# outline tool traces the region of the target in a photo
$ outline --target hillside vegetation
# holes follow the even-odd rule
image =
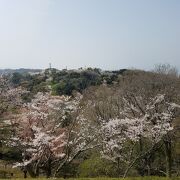
[[[6,73],[0,76],[0,178],[30,177],[33,178],[42,177],[73,178],[86,178],[106,177],[117,178],[130,177],[126,179],[162,180],[166,177],[178,179],[180,166],[180,125],[180,78],[175,68],[168,65],[160,65],[153,71],[149,72],[137,70],[130,70],[124,69],[116,71],[106,71],[91,68],[74,70],[59,70],[50,68],[43,71],[20,72]],[[102,180],[107,178],[96,178]]]

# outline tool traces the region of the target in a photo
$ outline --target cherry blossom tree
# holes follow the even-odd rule
[[[164,66],[159,68],[163,71],[157,72],[130,71],[125,74],[123,78],[120,78],[119,84],[122,88],[119,88],[119,95],[124,97],[127,101],[135,107],[139,109],[142,114],[145,114],[145,110],[146,105],[153,101],[152,100],[156,98],[160,95],[160,97],[164,97],[164,101],[160,102],[160,104],[155,105],[154,109],[151,113],[155,115],[156,119],[158,119],[162,116],[163,117],[165,115],[160,113],[163,111],[167,111],[166,113],[167,114],[172,112],[174,118],[169,117],[169,121],[171,121],[171,126],[175,126],[174,121],[175,119],[179,117],[179,111],[177,107],[173,110],[169,107],[171,110],[167,110],[167,104],[169,103],[180,104],[180,80],[177,73],[171,73],[176,71],[173,70],[175,69],[168,66]],[[173,129],[164,135],[160,142],[152,150],[155,151],[159,145],[163,150],[165,154],[166,160],[166,172],[162,172],[168,176],[171,176],[172,160],[173,162],[172,155],[172,144],[174,140],[174,135],[176,134],[177,128],[175,127]],[[141,159],[141,167],[139,168],[143,175],[144,167],[150,166],[151,156],[153,152]],[[142,151],[146,150],[145,146],[145,144],[150,145],[144,142],[143,138],[139,138],[139,150]],[[156,115],[159,113],[161,114],[158,116]],[[163,119],[162,123],[165,121]],[[149,171],[151,169],[148,167]],[[164,103],[165,100],[166,106]],[[137,116],[137,114],[134,115]],[[155,122],[158,120],[154,121]]]
[[[39,168],[43,168],[47,171],[47,176],[51,176],[51,166],[54,160],[61,159],[65,156],[64,151],[63,153],[63,148],[66,144],[66,129],[60,127],[60,122],[56,121],[51,115],[52,113],[58,111],[60,108],[60,104],[61,104],[69,100],[65,97],[53,97],[48,93],[42,94],[44,93],[38,93],[31,102],[24,105],[20,113],[16,117],[12,123],[15,128],[15,133],[11,140],[12,140],[11,144],[19,148],[22,152],[22,158],[23,158],[21,163],[17,163],[15,166],[23,167],[28,169],[32,176],[37,176],[39,172]],[[61,113],[62,116],[65,116],[65,109],[63,109]]]
[[[0,135],[1,153],[1,158],[7,158],[7,156],[8,156],[6,152],[3,152],[3,149],[8,148],[6,145],[6,140],[7,142],[10,137],[12,132],[11,120],[15,117],[14,116],[21,107],[21,106],[23,103],[23,99],[22,97],[23,95],[28,93],[26,90],[20,87],[16,87],[16,88],[12,86],[8,79],[8,77],[2,76],[0,76]]]
[[[148,104],[144,105],[143,111],[133,104],[131,104],[123,98],[124,102],[124,106],[121,113],[122,114],[122,118],[111,119],[102,126],[104,133],[104,144],[102,153],[103,157],[110,159],[113,161],[120,160],[128,163],[127,169],[124,175],[125,177],[129,169],[141,158],[145,157],[154,150],[158,143],[163,140],[166,135],[174,129],[172,123],[175,117],[176,108],[180,108],[180,106],[176,104],[172,103],[166,101],[165,95],[157,95],[156,97],[151,99]],[[130,149],[129,148],[129,153],[123,153],[127,151],[127,145],[131,148],[130,144],[126,142],[130,142],[133,146],[134,145],[143,139],[147,139],[149,143],[148,149],[139,151],[138,155],[134,157],[130,155],[132,155],[133,150],[134,146]],[[139,104],[141,98],[137,98]],[[138,116],[134,116],[137,112]],[[132,110],[132,113],[128,112]],[[142,146],[142,144],[139,145]]]
[[[88,128],[85,124],[81,116],[79,116],[79,112],[81,111],[80,102],[82,98],[80,94],[79,94],[74,98],[66,96],[53,96],[48,93],[38,93],[30,103],[24,105],[24,106],[19,114],[12,123],[15,128],[15,133],[11,140],[11,144],[19,148],[22,152],[22,162],[16,164],[14,167],[23,167],[23,169],[27,169],[31,176],[38,176],[39,169],[45,170],[47,177],[56,176],[60,169],[66,164],[71,163],[80,153],[92,148],[97,144],[93,144],[94,135],[85,134],[85,130],[87,132]]]
[[[128,85],[127,89],[117,87],[113,88],[110,88],[106,86],[103,86],[98,89],[92,91],[88,91],[86,95],[86,104],[85,111],[84,115],[89,119],[92,127],[94,126],[93,133],[97,135],[98,139],[97,143],[101,144],[101,153],[102,157],[112,161],[117,164],[119,170],[121,164],[125,164],[126,170],[123,175],[126,176],[130,169],[139,161],[145,166],[143,168],[147,167],[150,171],[149,159],[154,152],[161,147],[165,138],[169,133],[173,131],[173,121],[177,116],[176,112],[180,106],[175,103],[173,99],[169,98],[169,95],[152,92],[151,96],[144,93],[138,93],[138,91],[131,91]]]

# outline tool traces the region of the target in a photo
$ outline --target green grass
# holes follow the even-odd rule
[[[127,180],[180,180],[180,177],[176,177],[169,179],[171,178],[161,177],[129,177],[124,179]],[[124,180],[123,178],[68,178],[70,179],[66,179],[69,180]],[[48,180],[45,178],[37,178],[40,180]],[[15,178],[17,179],[13,179],[16,180],[23,180],[23,178]],[[27,178],[27,180],[34,180],[31,178]],[[65,179],[57,178],[57,180],[63,180]]]
[[[142,177],[144,178],[138,177],[130,177],[124,179],[126,180],[180,180],[180,178],[176,177],[178,178],[171,178],[171,179],[164,177]],[[68,180],[124,180],[123,178],[79,178],[75,179],[71,178]]]
[[[165,178],[155,177],[142,177],[144,178],[138,177],[130,177],[132,178],[128,177],[130,178],[125,178],[125,180],[175,180],[180,180],[180,178],[170,178],[172,179],[167,178],[163,177]],[[68,180],[124,180],[123,178],[79,178],[75,179],[72,178]]]

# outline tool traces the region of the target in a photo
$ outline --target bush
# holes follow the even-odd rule
[[[81,163],[78,170],[78,173],[80,177],[101,177],[106,176],[108,177],[117,176],[117,172],[116,168],[114,164],[99,157],[95,155]]]

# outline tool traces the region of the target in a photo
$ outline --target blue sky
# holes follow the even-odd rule
[[[180,70],[180,0],[0,0],[0,68],[47,68],[50,61],[53,67],[61,69],[66,67],[70,68],[89,67],[98,67],[104,69],[138,68],[143,69],[152,69],[155,64],[162,63],[169,63]]]

